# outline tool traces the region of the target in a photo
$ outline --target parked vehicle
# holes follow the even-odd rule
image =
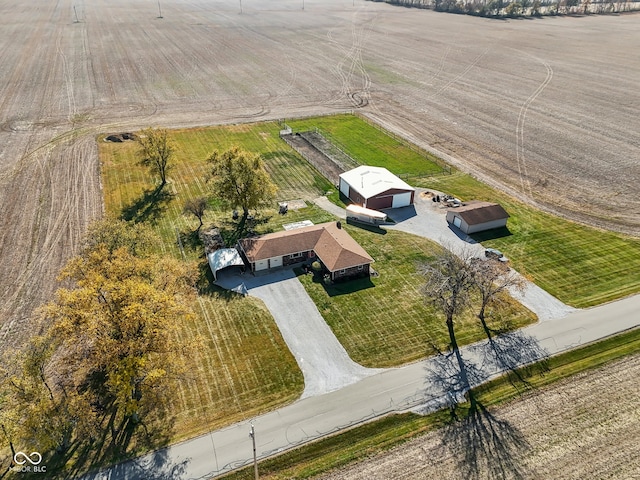
[[[500,251],[496,249],[492,248],[488,248],[486,249],[485,250],[485,257],[492,259],[495,259],[505,263],[509,261],[507,257],[505,257],[503,253]]]
[[[387,215],[385,213],[370,209],[359,206],[360,205],[351,204],[346,207],[346,214],[347,220],[375,225],[379,225],[385,223],[387,219]]]

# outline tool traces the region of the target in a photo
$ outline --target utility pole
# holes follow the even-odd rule
[[[77,13],[76,7],[75,5],[73,6],[75,17],[75,23],[79,23],[79,21]]]
[[[158,18],[163,18],[161,10],[160,0],[158,0],[159,16]]]
[[[253,448],[253,452],[254,470],[255,480],[259,480],[258,468],[257,461],[256,451],[255,432],[253,423],[251,423],[251,429],[249,434],[252,440]]]
[[[240,14],[242,14],[242,0],[240,0]]]

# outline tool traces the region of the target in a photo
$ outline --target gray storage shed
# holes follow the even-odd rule
[[[456,227],[466,234],[471,234],[487,230],[504,227],[506,226],[509,215],[500,204],[482,201],[470,201],[462,204],[462,206],[449,208],[446,217],[448,223]]]

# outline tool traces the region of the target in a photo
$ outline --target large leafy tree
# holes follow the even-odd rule
[[[235,146],[223,152],[214,151],[207,160],[211,165],[211,175],[215,194],[231,208],[239,207],[244,212],[239,226],[243,227],[251,209],[257,209],[272,202],[277,188],[270,178],[264,167],[264,163],[260,156],[240,149]]]
[[[195,270],[176,260],[151,254],[144,241],[150,233],[143,228],[108,219],[91,227],[89,237],[80,255],[72,259],[63,270],[60,278],[67,286],[58,290],[54,300],[40,310],[47,328],[43,335],[35,338],[19,358],[19,368],[0,379],[0,401],[4,400],[4,414],[0,415],[7,440],[17,435],[44,449],[66,450],[74,439],[93,441],[98,438],[118,451],[124,450],[140,424],[156,421],[164,415],[164,406],[175,393],[188,351],[193,345],[178,341],[178,325],[193,315],[190,305],[194,297]]]
[[[149,128],[144,130],[138,135],[137,140],[140,146],[139,155],[141,164],[148,167],[154,173],[160,177],[161,183],[158,189],[162,189],[167,181],[167,173],[170,169],[174,153],[174,147],[168,136],[167,130]]]

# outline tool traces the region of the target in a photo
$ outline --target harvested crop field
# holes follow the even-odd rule
[[[89,221],[102,214],[102,196],[95,139],[98,133],[119,133],[149,126],[189,126],[283,118],[356,109],[416,143],[452,156],[455,164],[524,199],[589,223],[640,234],[640,131],[638,79],[640,75],[640,15],[500,21],[401,8],[360,0],[307,0],[303,7],[298,0],[244,1],[241,6],[233,2],[162,0],[162,19],[155,2],[122,0],[70,1],[32,4],[9,0],[0,5],[0,274],[0,343],[19,347],[37,328],[30,319],[34,308],[51,297],[58,270],[75,251]]]
[[[327,480],[419,479],[424,480],[450,478],[479,479],[564,479],[604,478],[627,479],[640,478],[640,434],[637,427],[640,417],[638,407],[636,378],[640,371],[640,355],[635,355],[593,371],[586,372],[531,394],[498,409],[486,412],[473,421],[461,422],[429,434],[349,468],[343,469],[321,478]]]

